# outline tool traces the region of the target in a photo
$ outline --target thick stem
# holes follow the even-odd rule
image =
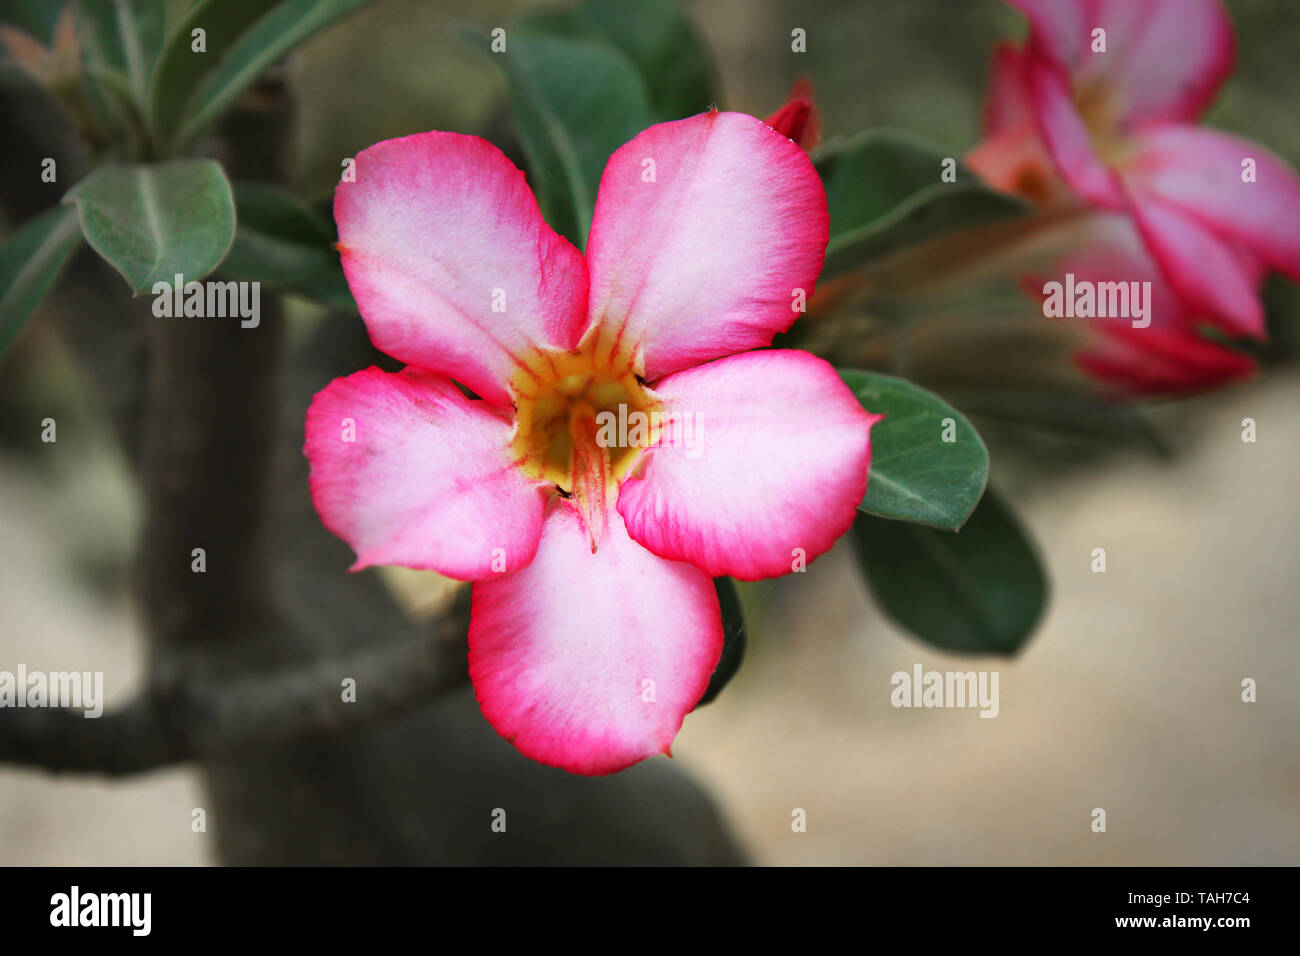
[[[151,637],[164,647],[190,644],[269,623],[272,606],[269,491],[274,457],[284,321],[278,303],[270,302],[256,328],[242,328],[238,318],[151,318],[149,332],[153,360],[145,425],[143,482],[147,510],[139,565],[142,605]]]

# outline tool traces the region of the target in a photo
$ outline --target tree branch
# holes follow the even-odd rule
[[[441,621],[436,632],[416,640],[399,641],[323,658],[274,672],[198,680],[189,675],[190,668],[178,669],[172,678],[159,676],[135,700],[98,718],[85,718],[81,711],[59,708],[6,709],[0,722],[0,763],[41,768],[51,771],[123,776],[276,744],[304,735],[342,732],[407,711],[467,682],[464,636],[469,610],[463,601]],[[344,701],[343,680],[355,680],[355,701]]]

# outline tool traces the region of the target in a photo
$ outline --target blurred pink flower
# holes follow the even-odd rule
[[[986,138],[968,157],[969,166],[995,186],[1046,203],[1082,201],[1131,216],[1169,284],[1194,312],[1232,334],[1264,337],[1264,315],[1258,292],[1264,274],[1275,269],[1300,282],[1300,179],[1285,162],[1258,144],[1195,124],[1235,65],[1235,38],[1228,16],[1217,0],[1008,0],[1028,16],[1031,31],[1023,49],[1004,45],[996,51],[985,119]]]
[[[1248,377],[1258,369],[1254,358],[1201,337],[1197,328],[1198,314],[1174,292],[1147,250],[1130,217],[1100,210],[1075,226],[1076,243],[1056,261],[1047,274],[1026,280],[1026,288],[1041,301],[1044,283],[1071,273],[1077,282],[1090,282],[1096,287],[1108,282],[1149,283],[1145,310],[1151,324],[1141,328],[1125,317],[1077,321],[1077,335],[1084,344],[1074,355],[1074,362],[1113,396],[1124,398],[1162,397],[1208,391]]]
[[[355,567],[396,563],[473,581],[468,667],[484,714],[498,732],[530,758],[582,774],[606,774],[668,749],[686,714],[699,702],[719,659],[724,638],[712,576],[729,575],[749,580],[787,573],[797,549],[809,559],[827,550],[852,522],[867,482],[872,417],[826,362],[802,351],[755,350],[789,327],[821,270],[829,230],[825,194],[811,162],[795,143],[752,116],[714,112],[648,128],[612,155],[600,183],[586,257],[546,225],[522,174],[492,144],[475,137],[435,131],[378,143],[356,157],[356,181],[340,183],[334,203],[344,270],[373,342],[408,366],[392,375],[373,367],[333,382],[316,396],[306,418],[313,501],[324,523],[357,551]],[[599,434],[598,415],[619,410],[660,415],[662,431],[639,445],[612,446]],[[694,415],[700,447],[666,438]]]

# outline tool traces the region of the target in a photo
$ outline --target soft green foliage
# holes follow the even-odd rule
[[[859,508],[880,517],[907,520],[949,531],[960,529],[978,503],[986,485],[989,462],[988,451],[976,430],[961,414],[932,393],[894,376],[855,370],[840,370],[840,374],[866,409],[886,417],[872,427],[872,458],[868,490]]]
[[[499,56],[509,84],[513,112],[532,175],[530,179],[544,215],[551,226],[581,248],[585,246],[602,171],[611,153],[653,122],[647,88],[628,59],[608,43],[587,38],[523,31],[507,38],[507,54]],[[473,31],[474,40],[489,51],[491,39],[485,32]]]
[[[0,248],[0,356],[6,350],[54,282],[80,241],[81,235],[76,216],[71,208],[56,206],[32,220],[8,237]]]
[[[311,210],[284,190],[262,184],[239,183],[233,189],[238,218],[238,225],[233,245],[218,270],[221,276],[241,281],[258,281],[271,288],[294,288],[309,285],[339,271],[338,256],[332,251],[333,229]]]
[[[675,0],[642,0],[634,5],[621,0],[586,0],[574,6],[544,8],[526,13],[519,18],[512,32],[563,35],[607,42],[623,53],[637,70],[647,89],[655,121],[672,121],[702,112],[716,104],[709,51]]]
[[[93,248],[121,273],[136,294],[149,292],[157,281],[171,282],[178,273],[188,282],[202,279],[222,261],[231,245],[235,231],[235,208],[230,186],[219,164],[211,160],[177,160],[159,164],[130,166],[111,164],[99,168],[66,194],[64,202],[75,204],[84,236]]]
[[[174,149],[185,145],[214,121],[267,67],[319,30],[372,1],[365,0],[200,0],[170,32],[151,84],[149,98],[149,119],[161,143]],[[205,53],[193,51],[193,30],[204,30]]]
[[[1047,581],[1033,546],[1011,512],[989,491],[959,533],[942,532],[905,522],[884,520],[863,514],[855,521],[853,532],[859,561],[872,591],[882,608],[900,625],[932,645],[951,652],[1013,654],[1024,644],[1038,623],[1047,601]]]
[[[1012,218],[1026,212],[1023,203],[983,186],[972,174],[957,165],[953,183],[940,179],[948,156],[910,135],[891,131],[872,131],[823,149],[815,160],[826,189],[830,215],[830,234],[824,274],[825,278],[850,271],[910,244],[934,238],[947,232]]]
[[[85,61],[104,79],[109,81],[114,88],[128,90],[133,103],[143,103],[153,69],[163,42],[165,7],[163,0],[75,0],[79,38]]]
[[[0,0],[0,22],[17,27],[49,47],[53,39],[56,25],[64,5],[60,0]]]
[[[575,6],[538,8],[516,18],[504,33],[505,51],[493,50],[493,37],[480,29],[462,29],[464,37],[498,60],[508,79],[512,110],[542,210],[550,225],[581,248],[585,246],[601,176],[611,153],[654,122],[677,119],[708,110],[714,102],[708,52],[674,0],[652,0],[632,5],[613,0],[588,0]]]

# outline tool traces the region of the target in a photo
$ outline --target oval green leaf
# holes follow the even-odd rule
[[[149,292],[158,281],[172,282],[179,273],[187,282],[201,280],[223,260],[235,235],[236,214],[230,186],[219,164],[211,160],[179,160],[155,165],[105,165],[96,170],[65,195],[64,202],[75,205],[86,241],[121,273],[136,294]]]
[[[933,646],[955,653],[1012,655],[1020,649],[1033,632],[1046,606],[1048,582],[1032,544],[1012,513],[991,492],[987,492],[965,526],[955,534],[859,514],[852,532],[859,562],[873,595],[887,614],[901,626]]]
[[[989,456],[982,438],[966,418],[933,393],[894,376],[843,368],[838,372],[867,411],[886,416],[871,428],[872,458],[867,492],[859,507],[872,515],[914,522],[947,531],[959,530],[975,509],[987,483]]]

